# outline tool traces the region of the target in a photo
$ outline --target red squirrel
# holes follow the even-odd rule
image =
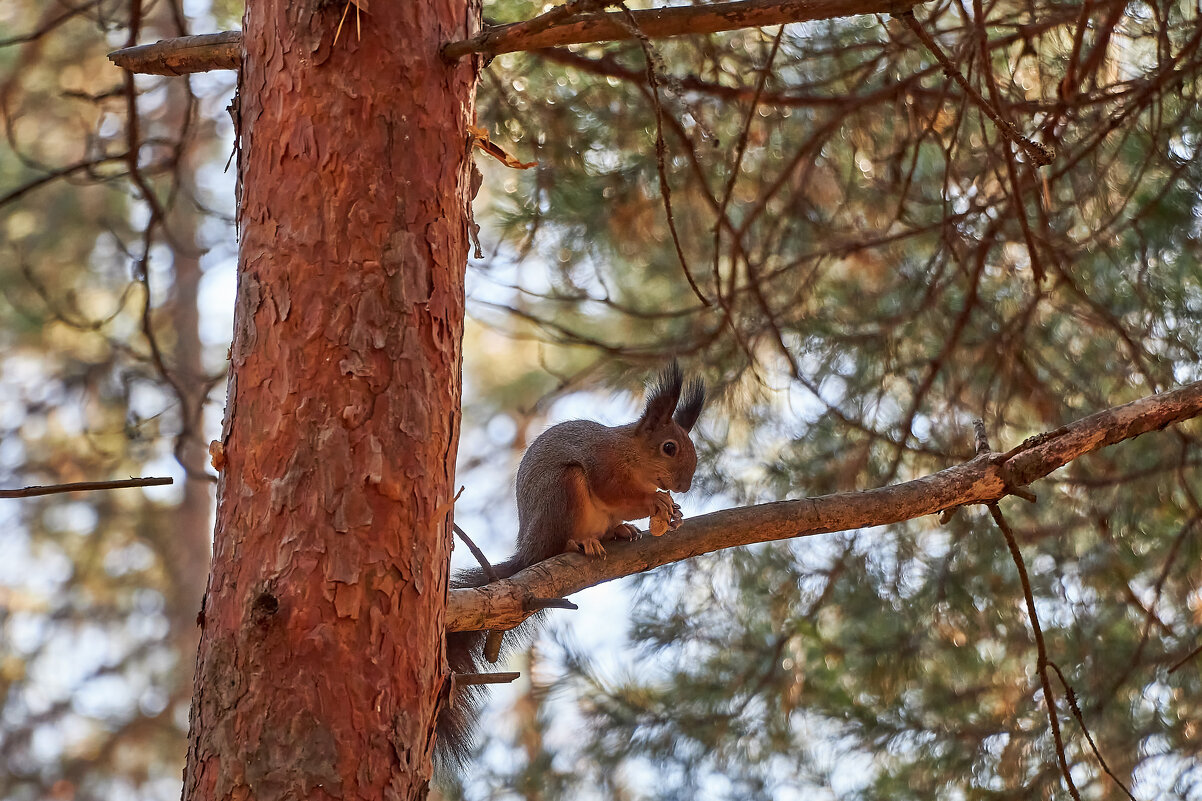
[[[668,492],[688,492],[696,468],[697,454],[689,436],[705,401],[705,385],[699,378],[685,384],[680,366],[674,361],[661,373],[637,422],[611,428],[592,421],[574,420],[554,425],[537,437],[524,454],[517,473],[516,488],[519,528],[515,555],[493,567],[499,578],[508,578],[524,568],[563,552],[579,552],[591,557],[604,556],[604,541],[635,539],[639,531],[627,522],[650,517],[651,534],[658,536],[679,526],[683,516]],[[450,705],[442,708],[438,719],[436,755],[441,770],[464,766],[469,757],[483,688],[468,685],[458,690]],[[450,669],[457,673],[479,673],[484,663],[482,650],[486,631],[447,633],[447,656]],[[451,585],[456,588],[477,587],[488,583],[481,567],[458,571]],[[506,643],[509,650],[530,637],[541,612],[507,633]]]

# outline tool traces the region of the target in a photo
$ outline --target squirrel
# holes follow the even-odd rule
[[[650,517],[650,531],[656,537],[679,526],[683,516],[668,492],[688,492],[698,461],[689,433],[700,415],[705,399],[704,381],[695,378],[686,385],[680,365],[674,361],[664,370],[651,390],[640,418],[631,424],[610,427],[588,420],[567,421],[551,427],[534,439],[521,460],[515,483],[519,526],[515,555],[493,567],[498,578],[507,578],[536,563],[562,553],[582,553],[590,557],[605,556],[604,541],[637,539],[638,529],[627,522]],[[457,688],[452,699],[440,711],[437,726],[436,763],[442,772],[466,765],[471,753],[474,727],[483,690],[478,684]],[[488,631],[447,633],[447,661],[454,673],[480,673],[484,662],[483,645]],[[458,571],[450,585],[455,588],[479,587],[489,582],[482,567]],[[505,634],[508,650],[531,637],[541,611]]]

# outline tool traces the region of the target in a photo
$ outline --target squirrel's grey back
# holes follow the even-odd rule
[[[590,477],[596,468],[600,443],[622,438],[621,429],[609,427],[590,420],[572,420],[552,426],[538,436],[528,448],[519,467],[516,480],[516,492],[519,522],[516,558],[527,566],[555,555],[562,550],[567,535],[563,528],[571,512],[567,505],[571,502],[562,478],[565,469],[577,464]]]
[[[639,419],[626,426],[610,427],[591,421],[570,421],[548,428],[531,443],[519,466],[516,483],[519,530],[514,556],[493,566],[498,577],[507,578],[524,568],[563,552],[568,545],[591,556],[603,555],[600,539],[619,537],[614,524],[654,515],[668,489],[687,492],[696,466],[696,455],[689,434],[705,400],[704,383],[694,379],[686,389],[679,365],[673,362],[660,376]],[[472,732],[484,686],[461,686],[455,699],[439,710],[437,758],[442,771],[464,766],[472,754]],[[479,673],[486,668],[483,650],[485,631],[449,632],[446,639],[446,658],[453,674]],[[543,612],[538,613],[506,634],[501,649],[518,647],[529,638]],[[482,568],[459,570],[450,584],[454,587],[479,587],[488,581]],[[634,532],[633,526],[622,526],[621,539]],[[679,507],[675,507],[675,523],[679,524]]]

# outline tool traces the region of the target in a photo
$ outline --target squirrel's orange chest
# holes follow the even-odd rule
[[[614,515],[614,510],[605,504],[590,491],[586,496],[575,521],[574,536],[598,537],[607,532],[610,528],[621,520]]]

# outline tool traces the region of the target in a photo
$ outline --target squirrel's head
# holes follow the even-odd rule
[[[693,378],[686,386],[681,368],[674,360],[661,374],[650,392],[642,415],[635,425],[634,434],[640,445],[641,464],[650,466],[653,472],[652,478],[660,489],[684,493],[690,488],[697,462],[697,455],[689,433],[700,415],[705,399],[705,385],[701,379]]]

